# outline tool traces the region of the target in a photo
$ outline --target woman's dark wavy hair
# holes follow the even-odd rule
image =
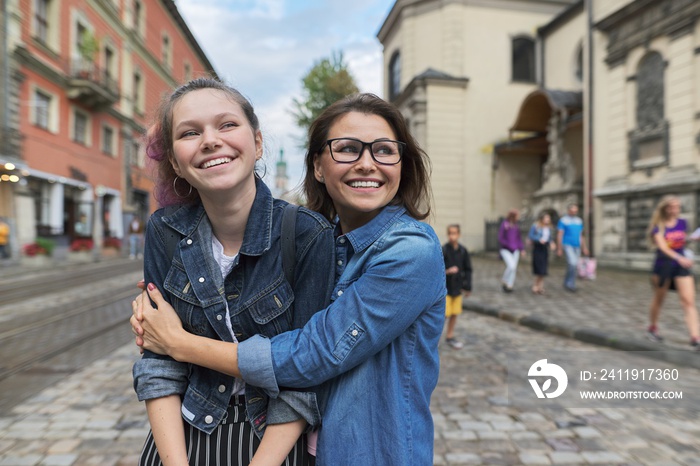
[[[156,174],[155,196],[161,207],[169,205],[195,203],[199,198],[199,193],[185,180],[178,177],[173,168],[171,161],[173,157],[173,109],[183,96],[193,91],[204,89],[211,89],[221,91],[233,101],[239,104],[254,132],[258,131],[260,127],[258,118],[251,103],[237,90],[214,78],[208,77],[202,77],[191,80],[176,89],[162,101],[157,111],[154,124],[147,133],[146,152],[147,156],[154,162]]]
[[[406,144],[401,161],[401,178],[398,190],[390,204],[404,206],[412,217],[422,221],[430,215],[432,199],[430,185],[430,162],[428,156],[419,146],[410,133],[404,117],[396,107],[373,94],[363,93],[348,96],[332,104],[314,120],[308,131],[308,150],[305,157],[305,177],[303,183],[304,192],[307,199],[307,207],[320,213],[330,220],[337,215],[331,198],[326,189],[325,185],[316,180],[314,173],[314,162],[325,150],[330,129],[339,118],[351,112],[356,112],[368,115],[375,115],[384,119],[394,131],[396,139]]]

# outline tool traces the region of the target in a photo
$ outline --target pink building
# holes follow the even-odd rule
[[[172,0],[19,0],[7,4],[7,53],[3,63],[6,93],[2,135],[19,136],[0,145],[0,216],[10,219],[13,229],[13,252],[17,254],[22,245],[33,242],[37,237],[48,237],[55,241],[59,257],[76,238],[89,237],[101,246],[106,238],[123,238],[126,226],[135,215],[143,220],[157,207],[152,196],[153,181],[145,165],[144,136],[153,112],[164,93],[193,76],[214,73],[212,66],[191,33]]]

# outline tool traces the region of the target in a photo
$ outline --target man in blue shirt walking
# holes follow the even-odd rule
[[[567,264],[567,269],[564,281],[564,288],[569,291],[576,292],[576,278],[577,266],[581,253],[588,257],[588,252],[583,234],[583,222],[581,218],[577,216],[579,207],[575,204],[569,204],[567,208],[567,214],[560,219],[557,226],[558,231],[557,238],[557,255],[560,256],[565,252]]]

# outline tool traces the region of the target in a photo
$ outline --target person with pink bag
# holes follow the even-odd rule
[[[567,214],[560,218],[557,227],[558,231],[557,238],[557,256],[566,255],[567,268],[564,280],[564,287],[567,291],[576,292],[576,280],[577,268],[581,254],[588,257],[588,251],[583,233],[583,220],[577,216],[578,212],[578,206],[572,203],[567,206]]]

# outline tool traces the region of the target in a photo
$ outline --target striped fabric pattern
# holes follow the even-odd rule
[[[188,423],[184,422],[185,432],[185,442],[190,466],[248,466],[260,442],[247,418],[244,403],[238,403],[229,407],[228,418],[218,426],[213,433],[209,435],[193,427]],[[282,466],[314,466],[315,458],[307,452],[306,441],[306,436],[302,435],[284,462]],[[139,460],[139,466],[163,466],[160,458],[151,431],[148,435]]]

